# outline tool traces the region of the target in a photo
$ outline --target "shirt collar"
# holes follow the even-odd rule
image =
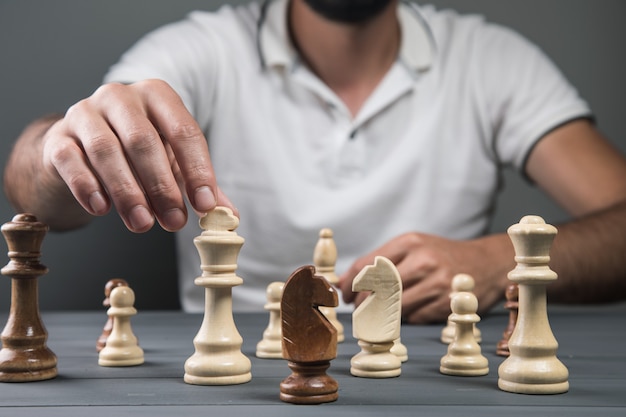
[[[264,66],[290,68],[297,62],[298,55],[290,39],[287,23],[287,17],[289,0],[267,0],[262,7],[258,25],[258,37],[260,58]],[[428,24],[416,5],[412,3],[401,1],[398,8],[398,15],[401,28],[401,41],[399,58],[406,66],[420,72],[428,70],[432,64],[435,53],[435,42]]]

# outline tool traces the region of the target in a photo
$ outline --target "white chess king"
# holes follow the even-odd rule
[[[185,363],[184,381],[189,384],[202,385],[227,385],[244,383],[251,380],[251,361],[240,351],[243,340],[235,325],[232,312],[232,287],[243,284],[243,280],[235,274],[238,255],[244,241],[235,231],[239,224],[238,218],[227,207],[217,207],[200,219],[200,227],[204,230],[194,241],[200,255],[202,275],[195,280],[195,284],[205,288],[205,312],[203,322],[194,340],[195,352]]]

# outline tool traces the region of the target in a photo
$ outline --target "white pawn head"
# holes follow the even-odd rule
[[[277,281],[269,284],[266,290],[266,296],[268,301],[272,303],[280,302],[282,298],[284,283],[279,281]]]
[[[451,304],[451,309],[454,314],[459,315],[466,315],[475,314],[477,310],[478,306],[478,302],[476,296],[469,292],[459,292],[452,297]]]
[[[453,292],[469,292],[473,291],[475,284],[473,277],[467,274],[461,273],[454,276],[451,284],[451,288]]]
[[[133,307],[135,300],[135,296],[133,290],[129,287],[120,286],[122,287],[117,287],[112,290],[110,296],[110,303],[112,307],[121,308]]]
[[[322,228],[319,233],[319,237],[322,238],[331,238],[333,237],[333,233],[332,229],[328,228]]]

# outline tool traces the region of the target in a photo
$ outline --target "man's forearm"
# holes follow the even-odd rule
[[[4,191],[16,211],[33,213],[42,221],[46,223],[54,230],[66,230],[79,227],[87,223],[90,217],[76,201],[63,181],[56,173],[48,172],[43,168],[42,157],[42,139],[47,130],[62,116],[52,115],[37,120],[30,124],[22,133],[16,142],[7,162],[4,173]]]
[[[558,233],[551,251],[551,268],[559,274],[559,279],[548,287],[550,300],[558,302],[581,302],[585,303],[606,302],[626,299],[626,200],[618,204],[559,226]]]

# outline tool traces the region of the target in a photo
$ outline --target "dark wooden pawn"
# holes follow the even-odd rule
[[[280,400],[297,404],[317,404],[335,401],[338,397],[338,382],[326,373],[337,352],[337,330],[319,310],[319,306],[336,307],[338,303],[338,294],[324,277],[315,275],[315,267],[306,265],[296,270],[285,283],[281,303],[282,343],[283,355],[293,373],[280,383]]]
[[[506,301],[504,307],[509,310],[509,319],[507,327],[503,333],[503,337],[498,343],[496,349],[496,355],[507,357],[510,355],[509,346],[509,340],[515,328],[517,320],[519,304],[518,299],[519,299],[518,284],[516,283],[511,283],[507,288],[505,292]]]
[[[49,226],[38,221],[33,214],[18,214],[9,222],[4,224],[1,229],[8,245],[10,261],[0,272],[12,278],[11,306],[9,316],[1,337],[3,347],[0,351],[0,382],[26,382],[50,379],[57,376],[57,357],[46,345],[47,333],[40,316],[38,300],[38,277],[48,272],[47,268],[39,262],[41,245]]]
[[[105,297],[103,301],[103,306],[108,309],[110,306],[111,308],[110,297],[111,291],[115,288],[122,286],[128,287],[128,284],[126,280],[119,278],[115,278],[108,281],[105,286],[104,293]],[[97,340],[96,345],[96,349],[99,353],[105,346],[107,340],[111,333],[113,325],[113,321],[112,317],[108,317],[108,318],[104,325],[102,333]]]

